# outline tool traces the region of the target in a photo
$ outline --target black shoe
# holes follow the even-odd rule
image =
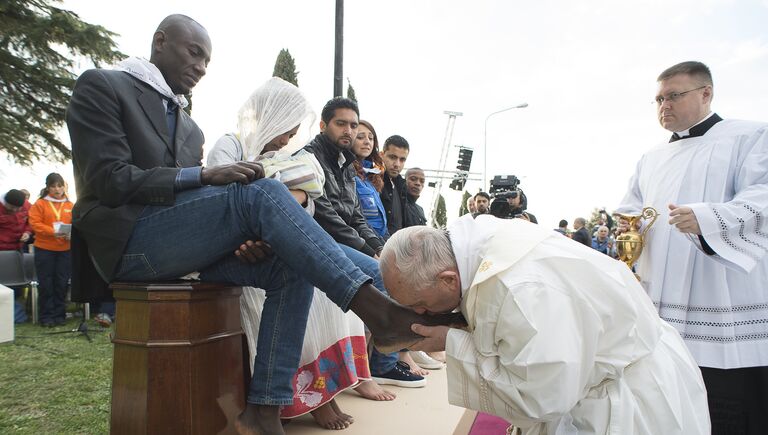
[[[381,375],[372,376],[372,380],[381,385],[394,385],[409,388],[414,388],[426,386],[426,379],[423,377],[412,373],[408,364],[399,360],[391,370]]]
[[[47,328],[52,328],[54,325],[54,323],[52,322],[41,322],[41,326]]]
[[[66,324],[66,321],[64,320],[57,320],[52,324],[55,326],[62,326]]]

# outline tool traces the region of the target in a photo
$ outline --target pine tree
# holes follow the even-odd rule
[[[281,78],[297,86],[298,86],[298,72],[296,71],[295,62],[288,49],[281,49],[276,59],[276,60],[272,76]]]
[[[447,219],[446,206],[444,198],[441,193],[438,197],[438,200],[432,224],[433,228],[445,229],[447,226]]]
[[[347,94],[347,98],[348,98],[356,102],[357,102],[357,100],[355,92],[353,87],[352,86],[350,80],[349,82],[349,78],[347,78],[348,83]]]
[[[117,50],[113,37],[117,35],[101,26],[83,22],[76,13],[52,6],[55,0],[5,0],[0,5],[0,129],[0,148],[19,164],[30,165],[41,159],[49,159],[63,163],[71,158],[71,151],[58,139],[57,135],[65,120],[65,113],[75,81],[75,75],[72,70],[79,58],[85,58],[97,65],[114,62],[125,56]]]
[[[467,200],[472,196],[469,192],[465,190],[463,194],[461,203],[459,211],[459,216],[462,216],[468,213],[469,213],[469,209],[467,207]]]

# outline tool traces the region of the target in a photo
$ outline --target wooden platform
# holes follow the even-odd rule
[[[413,389],[385,386],[397,394],[397,399],[389,402],[376,402],[362,398],[352,390],[347,390],[336,397],[341,409],[355,418],[355,423],[345,430],[332,432],[347,435],[467,435],[475,416],[475,412],[451,405],[447,402],[447,385],[446,370],[434,370],[427,376],[428,382],[426,387]],[[330,431],[320,428],[308,414],[294,419],[285,428],[287,435],[327,435]]]

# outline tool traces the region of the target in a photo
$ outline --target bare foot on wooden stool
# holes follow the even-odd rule
[[[396,394],[384,389],[375,382],[371,380],[366,381],[362,381],[354,390],[363,397],[367,399],[378,401],[390,401],[396,399]]]
[[[429,370],[424,369],[419,366],[413,359],[408,351],[399,352],[398,356],[400,361],[407,363],[410,367],[410,372],[416,375],[425,376],[430,374]]]
[[[279,416],[279,406],[257,405],[248,403],[245,410],[240,414],[235,422],[235,427],[239,435],[285,435]]]
[[[351,423],[344,417],[338,414],[334,409],[332,405],[333,401],[331,401],[310,412],[317,423],[323,428],[333,430],[339,430],[346,429]]]

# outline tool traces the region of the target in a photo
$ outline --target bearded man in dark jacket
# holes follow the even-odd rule
[[[321,132],[299,152],[305,151],[314,154],[325,172],[324,195],[315,200],[315,220],[339,243],[350,247],[373,257],[383,249],[383,242],[369,226],[361,211],[355,183],[356,172],[352,164],[356,158],[351,149],[356,133],[359,117],[359,110],[355,102],[347,98],[337,97],[328,102],[322,111],[320,124]]]

